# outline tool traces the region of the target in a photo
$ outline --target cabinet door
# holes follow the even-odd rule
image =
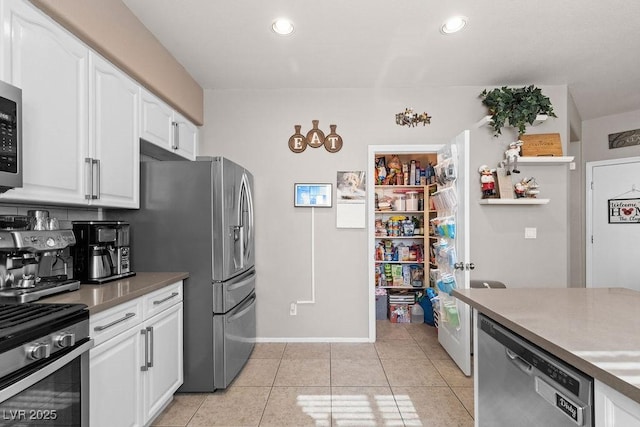
[[[89,99],[90,111],[90,156],[94,161],[90,169],[93,185],[91,205],[105,207],[139,208],[139,108],[140,90],[137,84],[114,66],[97,55],[92,53],[90,57],[90,95]]]
[[[183,382],[183,314],[182,303],[179,303],[158,314],[145,322],[149,349],[148,359],[151,365],[144,375],[144,422],[146,423],[158,414],[161,409],[169,402],[174,393]]]
[[[623,395],[615,390],[599,381],[595,381],[594,393],[595,407],[595,425],[605,427],[640,427],[640,404]]]
[[[177,127],[176,133],[177,137],[173,147],[175,153],[190,160],[195,160],[197,154],[198,132],[198,128],[185,118],[178,113],[174,113],[174,122]]]
[[[106,426],[104,427],[120,426],[125,427],[142,425],[142,414],[140,410],[142,403],[141,375],[140,366],[143,362],[143,358],[140,353],[140,328],[132,328],[124,332],[94,348],[90,352],[90,426],[95,427]]]
[[[83,177],[84,172],[83,161],[87,154],[88,121],[87,116],[87,77],[88,49],[72,36],[27,2],[15,1],[2,2],[3,27],[6,35],[2,61],[3,73],[10,83],[22,89],[23,105],[23,188],[11,190],[3,195],[0,200],[39,202],[52,202],[58,204],[86,204]]]
[[[140,138],[166,150],[171,151],[173,136],[173,110],[166,104],[146,90],[142,90],[141,103],[141,125]]]

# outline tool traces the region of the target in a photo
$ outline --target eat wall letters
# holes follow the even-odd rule
[[[308,145],[313,148],[324,146],[326,150],[332,153],[338,152],[342,148],[343,142],[341,136],[336,133],[337,125],[330,125],[331,132],[326,136],[323,131],[318,128],[319,120],[312,120],[313,128],[307,132],[306,136],[300,133],[301,125],[294,125],[295,132],[289,139],[288,144],[291,151],[295,153],[302,153]]]

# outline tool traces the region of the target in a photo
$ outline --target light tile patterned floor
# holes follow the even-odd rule
[[[154,426],[174,427],[197,426],[209,427],[216,426],[333,427],[352,426],[357,427],[378,426],[473,427],[473,379],[463,375],[438,342],[435,328],[422,324],[392,324],[387,321],[377,321],[377,343],[257,343],[248,364],[228,389],[209,394],[176,394],[172,403],[154,422]]]

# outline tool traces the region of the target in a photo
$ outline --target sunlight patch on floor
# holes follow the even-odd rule
[[[397,396],[389,395],[375,395],[372,402],[368,395],[298,395],[297,402],[303,412],[313,418],[318,426],[330,426],[332,417],[334,421],[334,425],[342,427],[351,426],[366,427],[379,425],[381,417],[385,427],[397,427],[406,425],[417,426],[422,426],[413,404],[408,396],[404,395]],[[403,412],[401,417],[398,407]]]

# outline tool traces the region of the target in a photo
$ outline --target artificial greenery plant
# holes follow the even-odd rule
[[[492,121],[491,126],[494,131],[494,136],[498,137],[501,133],[501,128],[508,125],[518,129],[519,136],[525,134],[527,124],[532,125],[537,115],[546,115],[552,117],[557,117],[554,112],[549,98],[541,93],[541,89],[535,87],[532,85],[520,88],[510,88],[505,86],[488,91],[485,89],[480,95],[482,102],[489,110]]]

